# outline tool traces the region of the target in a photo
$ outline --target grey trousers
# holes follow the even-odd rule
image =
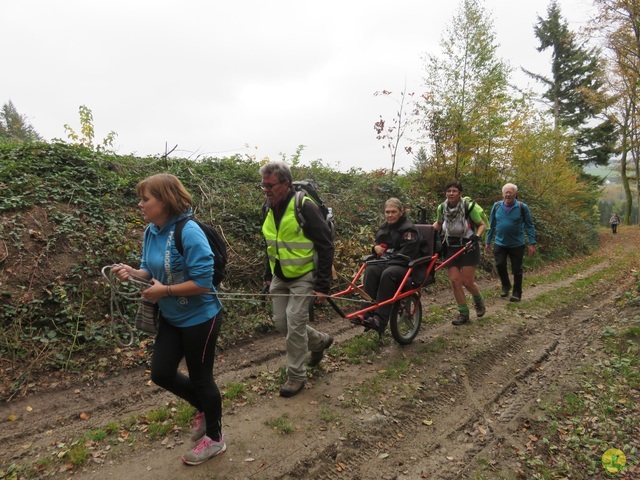
[[[287,363],[287,374],[289,379],[299,381],[306,381],[307,377],[305,359],[307,352],[321,351],[329,339],[329,335],[319,332],[308,325],[309,319],[309,305],[312,300],[312,292],[314,284],[313,277],[313,271],[296,280],[288,282],[282,280],[275,276],[271,280],[270,293],[274,295],[272,299],[274,324],[277,330],[286,337]]]

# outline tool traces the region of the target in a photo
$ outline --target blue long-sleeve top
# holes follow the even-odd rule
[[[535,226],[528,205],[516,200],[513,206],[509,207],[505,205],[504,201],[495,202],[490,215],[490,229],[487,235],[486,244],[489,245],[495,238],[495,244],[502,247],[509,248],[513,248],[521,246],[525,244],[524,234],[526,234],[530,245],[536,245]]]
[[[182,229],[182,239],[184,255],[180,254],[176,248],[174,236],[175,224],[188,215],[182,215],[169,219],[160,229],[151,222],[145,231],[142,253],[141,268],[151,273],[152,277],[166,285],[178,284],[191,280],[200,287],[209,288],[211,292],[217,292],[213,286],[214,256],[204,233],[195,222],[187,221]],[[158,304],[163,317],[171,324],[178,327],[186,327],[203,323],[216,315],[222,307],[217,295],[208,293],[188,296],[169,296],[158,299]]]

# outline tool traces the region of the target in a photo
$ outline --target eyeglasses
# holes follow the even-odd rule
[[[271,190],[277,185],[282,183],[284,182],[278,182],[276,183],[262,183],[260,186],[262,189],[270,191]]]

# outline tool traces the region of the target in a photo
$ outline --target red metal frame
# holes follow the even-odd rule
[[[475,244],[470,243],[457,252],[453,256],[442,262],[437,261],[439,257],[437,253],[429,257],[424,257],[414,260],[399,285],[393,297],[380,303],[375,303],[365,308],[346,314],[331,300],[337,298],[353,293],[358,293],[358,290],[363,290],[363,284],[359,281],[367,267],[367,261],[363,262],[355,274],[348,287],[344,290],[337,292],[326,298],[339,315],[343,318],[350,320],[358,316],[374,310],[382,306],[388,305],[410,296],[421,290],[424,283],[429,276],[444,267],[456,258],[475,246]],[[415,267],[423,265],[428,263],[425,275],[420,286],[403,291],[407,282],[409,282]]]

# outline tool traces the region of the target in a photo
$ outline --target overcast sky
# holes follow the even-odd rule
[[[298,145],[306,145],[301,159],[305,163],[318,159],[341,171],[353,167],[368,170],[390,166],[389,153],[375,137],[373,125],[381,113],[389,118],[396,109],[392,99],[372,95],[384,89],[399,93],[406,83],[408,91],[420,91],[424,74],[424,55],[440,53],[440,39],[460,4],[454,0],[326,0],[318,3],[305,0],[171,0],[5,0],[0,3],[3,43],[0,105],[10,100],[44,138],[65,138],[64,123],[79,131],[78,106],[85,105],[93,111],[97,141],[115,130],[117,154],[158,155],[178,144],[177,157],[248,155],[277,159],[294,154]],[[493,18],[500,56],[518,71],[522,67],[548,75],[549,56],[537,52],[533,28],[538,16],[545,17],[550,0],[484,0],[484,6]],[[582,27],[593,11],[591,0],[560,0],[562,12],[573,31]],[[408,169],[414,160],[402,153],[396,167]],[[519,73],[512,78],[523,87],[529,81]]]

